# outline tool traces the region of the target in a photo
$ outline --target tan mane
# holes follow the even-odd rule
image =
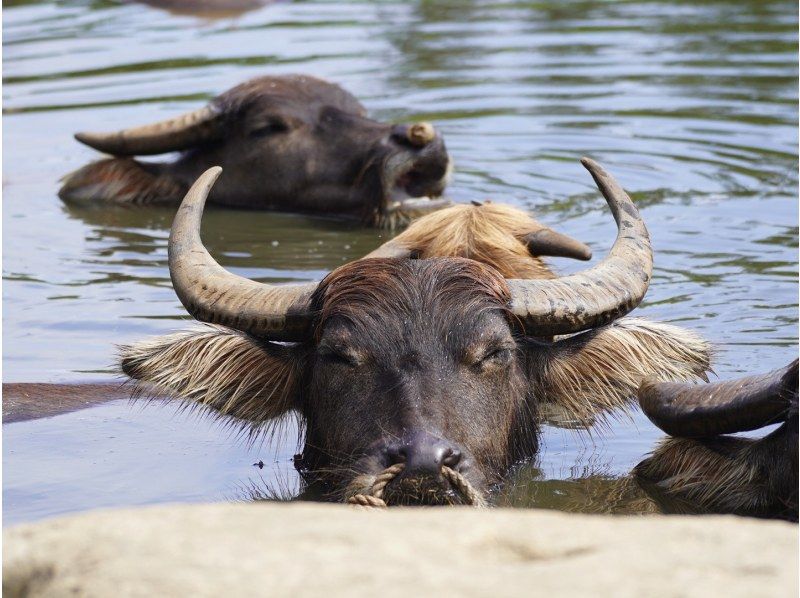
[[[396,242],[411,249],[422,259],[437,257],[465,257],[493,267],[506,278],[555,278],[554,274],[540,258],[531,255],[522,240],[523,236],[547,228],[522,210],[507,205],[488,202],[481,205],[456,205],[433,213],[413,222],[408,229],[395,238]]]

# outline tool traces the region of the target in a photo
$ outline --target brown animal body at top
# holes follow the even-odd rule
[[[705,512],[717,512],[798,519],[798,360],[785,367],[762,375],[703,385],[669,384],[646,380],[639,390],[639,400],[646,415],[660,428],[675,437],[663,441],[650,457],[636,467],[635,472],[652,496],[660,494],[670,501],[681,500],[685,508]],[[772,424],[781,424],[763,438],[755,439],[728,434],[759,429]]]
[[[430,123],[388,124],[371,119],[357,99],[339,86],[304,74],[254,78],[218,96],[203,108],[165,121],[110,133],[77,133],[77,140],[114,157],[92,163],[66,176],[59,194],[64,201],[76,203],[153,204],[179,204],[193,182],[211,166],[222,165],[224,173],[208,197],[210,202],[231,207],[351,216],[375,226],[391,227],[406,223],[411,216],[446,205],[445,200],[431,200],[442,195],[449,175],[450,160],[442,137]],[[175,162],[144,162],[135,157],[182,152]]]
[[[170,271],[175,291],[191,315],[213,326],[148,340],[122,349],[121,363],[124,373],[182,401],[234,419],[258,434],[270,430],[283,417],[297,413],[305,424],[304,448],[297,465],[335,501],[369,492],[383,470],[403,463],[404,468],[384,489],[387,504],[458,504],[463,498],[444,474],[446,468],[456,472],[483,496],[514,461],[536,454],[541,407],[554,402],[584,421],[629,405],[642,378],[652,374],[675,381],[703,377],[709,366],[710,346],[694,333],[674,326],[623,317],[641,301],[649,285],[652,257],[647,230],[631,199],[597,163],[583,159],[609,204],[620,231],[609,255],[589,269],[566,277],[505,278],[494,266],[461,256],[414,259],[403,239],[387,244],[366,258],[340,267],[318,284],[268,285],[232,275],[219,266],[204,248],[198,235],[204,202],[220,170],[207,171],[190,190],[176,216],[169,241]],[[420,239],[430,215],[414,225],[411,236]],[[536,340],[555,335],[568,335],[553,342]],[[473,237],[472,248],[483,243]]]
[[[129,2],[138,2],[156,8],[162,9],[177,15],[192,15],[205,18],[221,18],[239,15],[270,4],[273,0],[125,0]]]

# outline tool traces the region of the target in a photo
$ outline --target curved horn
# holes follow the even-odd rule
[[[565,257],[585,261],[591,260],[592,252],[588,246],[579,241],[548,228],[547,227],[527,235],[522,238],[522,242],[526,245],[531,255],[536,256],[546,256]]]
[[[310,298],[318,283],[279,285],[259,283],[228,272],[213,259],[203,245],[200,236],[200,225],[206,199],[210,190],[222,171],[221,167],[213,167],[203,173],[193,185],[185,197],[174,219],[168,245],[170,274],[175,292],[189,313],[200,321],[220,324],[269,340],[301,342],[309,337],[311,322]]]
[[[784,419],[793,402],[796,409],[798,378],[798,359],[785,367],[762,375],[757,375],[719,383],[697,385],[674,383],[659,383],[652,380],[644,380],[638,391],[640,404],[647,417],[657,426],[670,435],[684,437],[706,437],[757,429]]]
[[[652,251],[647,230],[639,212],[628,195],[602,167],[588,158],[582,158],[581,163],[591,174],[607,202],[618,227],[617,238],[607,257],[590,269],[565,277],[548,280],[533,280],[513,279],[507,281],[512,294],[511,311],[520,318],[528,334],[543,336],[573,333],[609,323],[632,310],[640,303],[647,291],[652,273]]]
[[[113,155],[154,155],[179,150],[217,138],[221,132],[221,112],[211,104],[203,108],[160,122],[110,133],[78,133],[74,135],[77,140],[98,150]]]

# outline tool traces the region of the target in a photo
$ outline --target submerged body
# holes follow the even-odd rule
[[[106,134],[77,133],[77,140],[114,157],[89,164],[66,177],[59,194],[64,201],[81,203],[150,204],[179,204],[193,182],[211,166],[221,165],[225,172],[208,198],[211,203],[239,208],[304,212],[350,216],[378,226],[404,222],[404,213],[441,207],[441,202],[403,202],[409,198],[439,196],[444,190],[451,163],[441,135],[428,123],[392,125],[370,119],[358,100],[339,86],[310,76],[289,75],[254,78],[218,96],[203,108],[163,122]],[[143,162],[134,157],[178,151],[183,153],[173,162]]]

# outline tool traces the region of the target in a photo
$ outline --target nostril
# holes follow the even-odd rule
[[[398,124],[392,127],[391,132],[391,137],[394,141],[399,142],[408,142],[408,125]]]
[[[407,461],[407,450],[405,446],[396,445],[392,445],[387,448],[386,453],[388,460],[388,464],[391,465]]]
[[[448,448],[442,461],[442,465],[452,468],[456,467],[460,463],[462,456],[461,452],[456,449]]]

